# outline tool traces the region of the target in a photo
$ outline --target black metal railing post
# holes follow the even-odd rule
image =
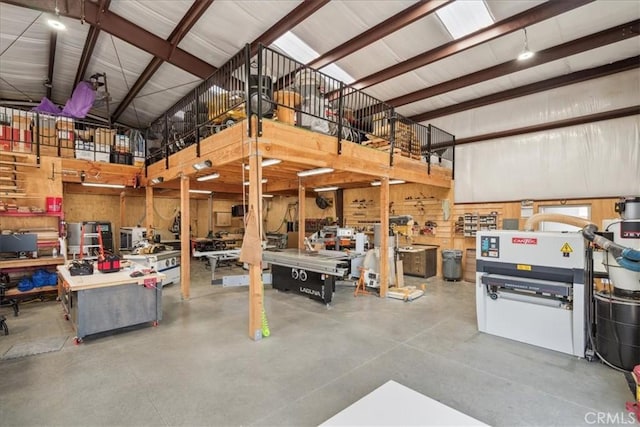
[[[340,80],[340,85],[338,102],[337,127],[338,149],[338,154],[342,154],[342,138],[343,132],[342,119],[344,116],[344,90],[345,84]]]
[[[253,130],[252,122],[251,118],[253,113],[251,103],[250,85],[251,65],[251,55],[250,48],[249,44],[246,44],[244,49],[245,69],[245,104],[246,114],[248,121],[247,127],[248,137],[251,137]],[[258,48],[258,56],[261,52],[261,44]]]
[[[394,108],[390,110],[389,124],[389,128],[390,150],[390,156],[389,165],[393,167],[394,154],[395,146],[396,124],[397,116]]]
[[[165,168],[169,170],[169,123],[168,114],[165,113],[164,118],[165,122],[164,133],[165,133],[163,137],[164,139],[164,148],[165,164]]]

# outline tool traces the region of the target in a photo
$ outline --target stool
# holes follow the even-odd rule
[[[367,295],[371,294],[370,292],[366,290],[365,269],[361,267],[359,268],[360,274],[360,275],[356,288],[354,292],[354,297],[357,297],[359,295]]]
[[[4,330],[4,335],[8,335],[9,333],[8,327],[6,323],[6,318],[4,315],[0,315],[0,329]]]

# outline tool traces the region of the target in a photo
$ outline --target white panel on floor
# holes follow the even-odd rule
[[[485,424],[477,420],[394,381],[389,381],[321,424],[323,426],[407,426],[413,425],[428,426],[484,426]]]

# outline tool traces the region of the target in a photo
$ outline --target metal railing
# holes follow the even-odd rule
[[[200,155],[200,141],[213,134],[220,132],[253,115],[258,117],[256,133],[262,135],[262,119],[268,118],[336,137],[338,141],[338,155],[342,150],[342,143],[357,143],[388,152],[391,166],[395,155],[410,157],[428,164],[427,173],[431,172],[432,143],[434,139],[438,142],[455,140],[453,135],[432,126],[424,126],[398,114],[393,107],[322,72],[308,67],[273,49],[261,46],[253,57],[247,45],[212,75],[153,122],[148,131],[149,147],[148,164],[165,159],[168,167],[168,156],[196,143]],[[253,132],[249,124],[249,136]]]
[[[43,155],[57,157],[75,158],[85,160],[126,164],[134,164],[135,160],[143,162],[146,155],[144,135],[138,130],[119,126],[104,127],[99,123],[87,120],[81,120],[58,116],[48,115],[16,108],[0,106],[0,150],[20,153],[35,154],[38,158]]]

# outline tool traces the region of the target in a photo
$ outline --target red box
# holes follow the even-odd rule
[[[98,269],[100,271],[103,273],[107,273],[116,272],[120,271],[120,258],[116,255],[106,255],[104,259],[102,260],[99,259],[97,263]]]

